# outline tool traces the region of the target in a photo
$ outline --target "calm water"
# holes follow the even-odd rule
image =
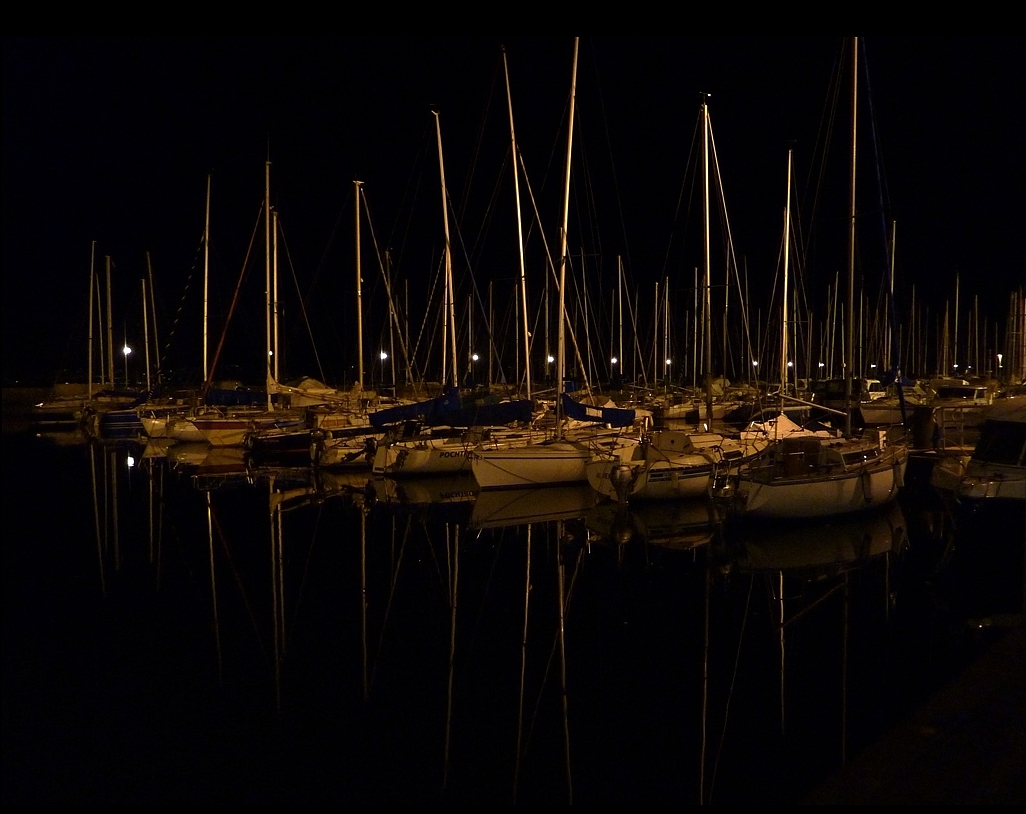
[[[3,798],[5,803],[793,803],[972,661],[995,638],[1000,615],[1023,610],[1023,508],[980,516],[949,512],[941,503],[911,490],[890,509],[853,520],[795,528],[721,526],[703,505],[595,507],[587,489],[475,496],[468,480],[367,486],[367,477],[286,470],[247,473],[236,459],[207,460],[207,471],[157,455],[126,465],[142,448],[54,443],[23,433],[4,434]]]

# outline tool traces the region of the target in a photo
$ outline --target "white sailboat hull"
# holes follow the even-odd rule
[[[411,443],[381,444],[376,451],[372,467],[373,474],[392,477],[434,475],[456,475],[469,473],[473,447],[457,439],[432,439]]]
[[[810,477],[776,478],[764,482],[742,476],[739,485],[739,498],[742,502],[745,516],[760,518],[809,518],[842,515],[888,504],[896,498],[903,481],[907,456],[877,466],[839,474]]]
[[[484,443],[475,448],[471,461],[472,471],[481,489],[518,488],[588,482],[587,465],[594,458],[619,458],[624,454],[629,455],[637,443],[637,436],[627,436],[615,431],[586,431],[573,438],[554,439],[523,444],[509,443],[506,439],[494,446]]]
[[[587,465],[586,470],[589,483],[600,495],[620,501],[620,493],[617,488],[618,479],[627,477],[623,467],[629,468],[630,473],[625,495],[630,499],[661,500],[694,498],[708,495],[715,466],[703,456],[686,456],[688,460],[631,461],[623,462],[616,460],[592,460]]]
[[[505,448],[475,450],[471,461],[473,474],[481,489],[518,488],[587,482],[586,465],[592,456],[586,445],[568,441],[550,441]]]

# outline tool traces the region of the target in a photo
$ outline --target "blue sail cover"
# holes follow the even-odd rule
[[[441,425],[459,427],[504,425],[517,421],[529,422],[533,416],[533,402],[529,400],[500,401],[492,395],[481,398],[462,398],[458,388],[452,386],[439,396],[413,404],[391,407],[371,413],[369,417],[372,426],[379,428],[389,425],[419,419],[428,425],[437,426]]]
[[[509,401],[487,400],[472,402],[457,408],[436,413],[425,418],[425,423],[432,425],[444,425],[454,427],[482,427],[507,425],[516,422],[530,422],[533,417],[533,404],[531,400],[522,399]]]
[[[434,416],[445,411],[459,408],[460,400],[458,388],[449,387],[439,396],[411,404],[399,405],[372,412],[369,416],[371,425],[378,428],[397,423]]]
[[[561,401],[564,414],[571,419],[581,421],[590,421],[604,424],[614,428],[627,427],[632,425],[636,419],[636,411],[631,409],[612,407],[601,407],[583,404],[573,399],[565,393],[561,393]]]

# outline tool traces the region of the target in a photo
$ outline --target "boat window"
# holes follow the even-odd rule
[[[946,386],[938,388],[936,392],[937,398],[952,399],[964,399],[981,398],[982,394],[980,390],[972,387],[956,386]]]

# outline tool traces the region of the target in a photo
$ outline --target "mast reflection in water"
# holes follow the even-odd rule
[[[784,803],[797,801],[963,668],[991,639],[1002,614],[1022,612],[1022,509],[954,519],[945,506],[911,494],[879,512],[814,525],[739,527],[722,523],[718,507],[703,503],[600,505],[589,488],[479,493],[472,478],[424,483],[371,482],[367,472],[254,469],[222,450],[215,461],[138,447],[47,443],[26,435],[4,435],[4,800],[13,803]]]

